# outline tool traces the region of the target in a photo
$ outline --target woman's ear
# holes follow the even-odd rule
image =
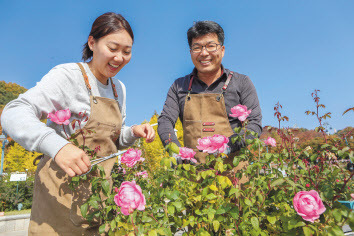
[[[91,51],[93,51],[94,46],[95,42],[95,38],[94,40],[93,36],[89,36],[88,41],[88,45]]]

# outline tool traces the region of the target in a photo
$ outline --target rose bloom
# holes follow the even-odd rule
[[[274,138],[269,137],[264,141],[265,145],[269,145],[275,147],[276,146],[276,142]]]
[[[185,147],[180,147],[179,150],[179,156],[180,156],[182,160],[188,160],[193,162],[196,163],[197,161],[194,157],[196,153],[193,149]]]
[[[223,153],[228,146],[227,144],[229,141],[229,140],[226,136],[215,134],[215,135],[211,137],[207,137],[200,139],[198,139],[198,144],[197,148],[202,151],[210,154],[217,153],[215,152]]]
[[[55,114],[51,113],[48,114],[47,118],[48,118],[53,122],[60,125],[63,124],[63,125],[67,125],[71,122],[69,120],[71,116],[71,111],[68,109],[64,110],[60,110],[55,112]]]
[[[309,190],[311,191],[301,191],[297,193],[296,194],[293,199],[293,205],[296,211],[304,220],[309,221],[313,223],[314,221],[320,217],[320,215],[326,211],[326,209],[318,193],[314,190]]]
[[[147,178],[148,177],[148,173],[145,171],[141,171],[143,172],[139,172],[134,175],[137,176],[142,176],[142,178]]]
[[[137,209],[141,211],[145,210],[146,200],[145,202],[145,197],[142,192],[141,188],[138,184],[137,186],[135,181],[130,182],[128,181],[124,181],[121,185],[118,192],[114,197],[114,202],[115,202],[117,206],[121,207],[121,211],[124,215],[128,215],[132,213],[135,209]]]
[[[196,147],[200,150],[204,152],[208,152],[210,145],[211,147],[211,142],[210,137],[203,137],[205,138],[200,138],[197,140],[198,144]]]
[[[133,167],[138,161],[144,161],[145,159],[141,157],[141,150],[137,149],[131,149],[133,148],[129,149],[122,155],[121,162],[125,164],[125,165],[129,167]]]
[[[230,114],[231,117],[235,117],[239,119],[241,121],[245,121],[247,117],[248,117],[252,110],[247,110],[247,107],[244,105],[238,104],[240,105],[235,106],[232,108],[231,109],[232,114]]]
[[[211,145],[213,153],[217,152],[218,151],[219,153],[223,153],[228,146],[229,138],[225,136],[217,134],[216,134],[212,137],[211,138]]]

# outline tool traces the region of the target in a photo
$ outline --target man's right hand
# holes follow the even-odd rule
[[[55,157],[54,160],[59,166],[62,169],[71,177],[73,177],[76,175],[80,175],[87,172],[90,169],[91,165],[90,159],[82,149],[80,149],[72,144],[67,144],[61,149],[60,150]]]

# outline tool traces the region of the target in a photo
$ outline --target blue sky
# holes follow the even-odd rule
[[[250,76],[257,90],[263,113],[263,125],[276,125],[277,122],[273,115],[273,107],[279,101],[283,106],[283,113],[291,119],[283,125],[303,127],[312,129],[317,125],[315,117],[306,116],[304,111],[316,109],[310,94],[315,89],[319,89],[321,101],[326,105],[325,112],[332,112],[332,118],[327,121],[334,129],[341,129],[347,126],[353,126],[354,112],[342,116],[343,111],[354,106],[354,1],[312,0],[275,0],[261,1],[233,0],[225,1],[195,0],[163,1],[159,0],[103,1],[12,1],[0,1],[0,27],[1,31],[0,44],[0,80],[16,83],[30,89],[53,67],[58,64],[81,61],[82,46],[86,41],[94,19],[105,12],[112,11],[122,14],[132,26],[135,36],[132,61],[116,75],[127,86],[127,124],[141,123],[144,119],[149,120],[155,111],[161,112],[168,89],[175,79],[191,72],[193,65],[190,58],[186,34],[187,29],[197,20],[214,20],[224,28],[226,49],[223,64],[227,68]]]

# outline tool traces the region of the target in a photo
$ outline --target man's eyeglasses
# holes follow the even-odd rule
[[[222,44],[213,43],[209,43],[204,46],[198,45],[194,45],[191,47],[191,51],[194,53],[198,53],[202,52],[202,51],[205,46],[206,51],[209,52],[214,52],[218,50],[219,50],[222,45]]]

